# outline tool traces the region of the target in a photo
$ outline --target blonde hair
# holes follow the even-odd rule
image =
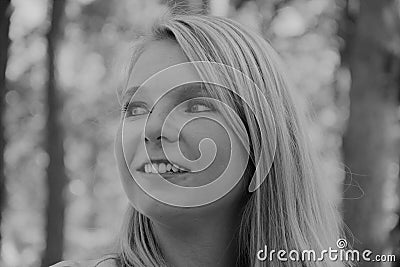
[[[250,109],[243,105],[238,105],[230,95],[222,91],[213,91],[220,99],[236,108],[247,126],[247,133],[251,142],[253,158],[260,162],[260,166],[255,169],[255,177],[260,180],[264,176],[268,177],[256,191],[252,192],[244,208],[239,235],[240,251],[238,258],[239,266],[264,266],[270,263],[257,261],[257,251],[266,246],[271,249],[295,250],[299,251],[313,249],[317,252],[336,246],[336,242],[342,235],[341,219],[336,208],[323,191],[323,178],[318,168],[317,159],[302,128],[304,120],[294,102],[291,89],[280,63],[279,58],[268,42],[256,34],[245,29],[239,24],[229,19],[203,15],[178,15],[159,20],[147,35],[138,43],[127,70],[129,74],[146,43],[159,40],[171,40],[177,43],[191,62],[202,61],[221,63],[243,72],[262,92],[266,97],[270,110],[263,106],[254,92],[253,85],[229,72],[217,74],[206,68],[199,69],[200,75],[219,82],[239,95],[248,95],[251,101],[247,103],[256,111],[257,122]],[[153,233],[151,221],[130,206],[127,211],[120,237],[119,256],[123,266],[167,266]],[[347,263],[317,262],[309,261],[301,262],[291,261],[283,262],[272,262],[273,266],[343,266]],[[268,141],[269,130],[271,119],[267,112],[272,112],[276,133],[276,151],[273,157],[269,149],[271,145]],[[238,123],[225,112],[227,119],[233,126]],[[274,158],[271,168],[267,167],[267,161]],[[269,148],[264,150],[256,149],[261,147]]]

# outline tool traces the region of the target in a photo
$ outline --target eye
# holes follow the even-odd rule
[[[188,106],[185,112],[194,113],[202,112],[213,111],[215,110],[214,106],[208,101],[205,99],[196,99],[188,101]]]
[[[131,117],[143,115],[148,113],[149,111],[145,103],[139,102],[132,102],[130,103],[128,102],[124,104],[121,109],[122,114],[126,117]]]

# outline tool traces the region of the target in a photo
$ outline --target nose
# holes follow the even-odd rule
[[[174,126],[173,126],[170,118],[165,123],[168,113],[164,110],[154,108],[150,112],[144,127],[144,138],[147,143],[153,143],[160,144],[161,140],[163,139],[166,141],[172,142],[177,139],[178,136],[174,137]]]

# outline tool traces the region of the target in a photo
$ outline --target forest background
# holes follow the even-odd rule
[[[314,123],[306,126],[311,139],[321,157],[330,198],[340,206],[345,221],[352,234],[347,241],[359,250],[370,249],[377,254],[395,254],[398,261],[391,263],[361,263],[360,266],[400,266],[399,189],[399,129],[400,53],[400,0],[394,0],[123,0],[0,0],[0,159],[0,267],[47,266],[63,259],[95,258],[108,251],[118,232],[127,203],[120,184],[113,155],[113,141],[120,114],[120,107],[117,96],[118,77],[132,42],[157,18],[183,4],[189,9],[231,18],[262,34],[281,55],[300,96],[299,100]]]

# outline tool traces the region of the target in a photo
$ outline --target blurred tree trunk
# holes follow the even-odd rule
[[[51,265],[62,259],[64,235],[63,233],[64,227],[64,214],[65,208],[64,189],[67,179],[65,171],[64,162],[63,133],[62,125],[60,121],[60,114],[62,110],[62,100],[59,95],[57,88],[56,69],[56,63],[57,45],[60,38],[62,17],[64,12],[65,0],[52,0],[53,4],[51,14],[51,25],[47,37],[48,46],[47,51],[48,56],[47,61],[48,74],[47,93],[47,106],[46,145],[46,149],[50,159],[47,171],[47,184],[48,194],[46,214],[46,246],[42,262],[43,267]]]
[[[208,14],[209,12],[209,0],[161,0],[161,4],[165,4],[172,10],[170,11],[174,14],[180,14],[190,12],[188,13],[204,14]]]
[[[360,0],[358,14],[354,26],[349,27],[355,33],[341,35],[345,36],[346,46],[342,61],[344,64],[348,64],[351,75],[350,104],[350,114],[346,133],[343,138],[343,149],[346,172],[343,206],[344,218],[345,222],[354,236],[354,247],[361,251],[367,249],[372,250],[374,255],[383,253],[388,245],[389,226],[387,222],[389,213],[384,205],[385,191],[391,178],[390,167],[398,159],[398,141],[396,135],[399,80],[399,60],[393,49],[393,38],[396,34],[388,24],[388,15],[392,13],[394,9],[394,1]],[[382,266],[376,262],[362,263],[359,266]]]
[[[391,266],[396,267],[400,267],[400,208],[398,205],[397,207],[397,222],[391,233],[391,244],[393,247],[393,254],[397,257],[395,263]],[[399,184],[400,178],[400,171],[398,174],[397,180],[398,178],[398,183],[396,192],[398,197],[400,196],[400,182]],[[398,85],[398,91],[399,93],[398,98],[398,102],[400,105],[400,71],[399,69],[398,80],[399,80]],[[400,22],[399,24],[399,29],[400,27]],[[400,115],[399,117],[399,122],[400,120]],[[400,156],[399,155],[399,160],[400,160]],[[400,161],[399,162],[399,167],[400,165]],[[400,1],[399,4],[400,6]],[[400,49],[400,44],[399,47]]]
[[[397,222],[394,228],[392,229],[391,234],[391,244],[393,247],[393,253],[396,257],[396,261],[392,264],[392,267],[400,267],[400,209],[398,206],[397,209],[397,213],[398,217]],[[399,197],[400,195],[400,186],[397,186],[397,188],[396,192]],[[399,175],[398,179],[400,180],[400,172]],[[399,72],[399,76],[400,78],[400,74]],[[400,88],[399,86],[399,90],[400,92]]]
[[[6,86],[6,68],[8,60],[8,50],[10,42],[9,35],[10,18],[11,12],[11,7],[10,0],[4,0],[0,2],[0,16],[1,20],[0,25],[0,119],[0,184],[0,227],[2,222],[2,212],[5,206],[6,200],[5,180],[4,165],[4,152],[6,143],[5,136],[4,124],[5,102],[4,102],[7,89]],[[0,233],[0,249],[1,247],[2,239],[1,230]]]
[[[97,176],[98,162],[98,158],[100,151],[100,145],[97,139],[91,138],[87,142],[91,144],[90,156],[89,157],[88,165],[91,171],[91,174],[86,181],[87,195],[90,202],[90,213],[88,216],[86,226],[87,229],[95,229],[98,215],[99,214],[97,206],[98,200],[94,192],[95,187],[98,181]]]

